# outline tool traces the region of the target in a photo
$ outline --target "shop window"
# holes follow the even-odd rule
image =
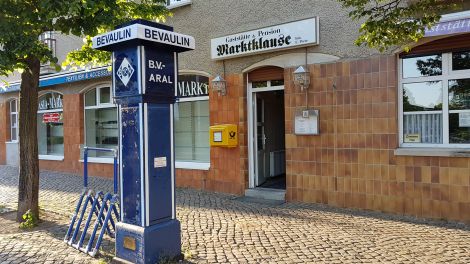
[[[117,107],[112,102],[111,88],[107,86],[92,89],[86,92],[84,96],[85,110],[85,145],[89,147],[106,148],[108,149],[117,148],[118,144],[118,136]],[[89,151],[89,157],[112,157],[112,153]]]
[[[196,75],[180,75],[178,78],[178,86],[177,93],[179,102],[175,104],[175,113],[174,117],[175,129],[175,154],[177,162],[185,162],[210,163],[209,128],[210,124],[209,119],[208,82],[208,77]]]
[[[470,143],[470,51],[460,51],[401,59],[401,68],[402,72],[400,81],[401,99],[400,111],[401,115],[401,145],[413,147],[425,146],[440,147],[468,147]]]
[[[38,145],[39,155],[64,156],[64,146],[63,123],[63,98],[61,94],[53,92],[50,92],[39,97],[39,104],[37,117]]]
[[[10,127],[10,142],[17,142],[18,140],[18,132],[19,134],[18,127],[18,102],[16,99],[9,101],[9,107]]]

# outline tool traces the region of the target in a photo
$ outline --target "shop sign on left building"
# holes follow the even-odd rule
[[[44,113],[43,116],[43,123],[56,123],[60,122],[61,118],[61,114],[59,113]]]
[[[40,111],[50,110],[59,109],[63,108],[62,97],[62,95],[58,93],[49,93],[44,96],[41,97],[39,102],[38,109]]]

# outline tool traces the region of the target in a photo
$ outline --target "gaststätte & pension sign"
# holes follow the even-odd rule
[[[288,23],[244,32],[217,38],[211,40],[211,58],[217,60],[250,55],[284,49],[289,49],[319,44],[319,26],[318,17]]]
[[[167,0],[167,8],[170,9],[171,9],[187,5],[189,5],[193,2],[190,0]]]
[[[187,49],[195,49],[195,41],[193,37],[158,28],[148,26],[141,24],[133,24],[128,26],[117,29],[102,35],[97,36],[92,39],[93,43],[93,48],[97,49],[101,48],[122,42],[132,40],[143,40],[156,43],[157,44],[163,44],[170,45]]]

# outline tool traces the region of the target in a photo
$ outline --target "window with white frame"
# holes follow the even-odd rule
[[[63,116],[63,95],[55,92],[49,92],[39,97],[39,102],[37,118],[38,146],[39,155],[64,156]]]
[[[210,163],[209,133],[209,125],[210,127],[209,116],[208,77],[199,75],[179,75],[178,80],[177,95],[178,101],[175,105],[174,123],[175,125],[175,159],[177,162]]]
[[[417,147],[429,146],[434,147],[468,147],[470,143],[470,50],[432,54],[415,57],[402,58],[400,62],[400,125],[401,131],[400,140],[402,146]]]
[[[111,86],[102,86],[89,90],[84,94],[85,122],[85,146],[92,147],[112,149],[117,148],[118,144],[118,125],[117,108],[112,99]],[[89,157],[112,157],[112,153],[89,151]]]
[[[15,99],[14,99],[9,102],[9,108],[10,128],[10,142],[17,142],[18,140],[18,101]]]

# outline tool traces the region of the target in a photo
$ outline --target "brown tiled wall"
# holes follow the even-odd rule
[[[247,153],[245,120],[246,118],[245,104],[246,98],[245,88],[243,75],[230,75],[226,77],[227,85],[227,94],[222,96],[210,91],[209,109],[210,121],[210,125],[227,124],[234,124],[238,125],[238,130],[239,146],[234,148],[211,147],[210,154],[211,159],[209,171],[190,170],[176,169],[176,184],[180,187],[188,187],[205,190],[237,194],[242,194],[245,189],[245,183],[247,180],[247,171],[246,167],[247,161],[246,157]]]
[[[201,190],[205,189],[205,182],[208,176],[208,171],[202,170],[179,169],[178,169],[176,171],[176,185],[179,187],[187,187],[196,189]]]
[[[245,92],[243,75],[230,75],[226,77],[227,85],[227,95],[220,96],[212,92],[210,94],[210,125],[225,124],[237,124],[239,127],[239,135],[240,146],[233,148],[211,147],[211,166],[205,185],[207,190],[237,194],[243,194],[245,187],[245,175],[242,173],[243,169],[243,158],[246,147],[245,140],[245,129],[242,117],[243,115],[243,108],[240,109]]]
[[[308,106],[320,110],[320,136],[294,136],[293,124],[294,112],[297,107],[305,106],[306,94],[293,87],[291,77],[293,69],[286,69],[285,76],[287,186],[287,200],[323,203],[341,207],[351,207],[433,218],[441,218],[465,221],[470,221],[470,158],[429,157],[415,157],[395,156],[394,151],[398,146],[397,81],[396,58],[383,56],[374,58],[320,65],[309,66],[312,80],[308,95]]]
[[[6,132],[9,126],[7,120],[6,121],[7,113],[7,106],[6,108],[7,103],[3,102],[4,103],[0,103],[0,165],[5,165],[6,163],[6,147],[5,143],[7,139],[6,138]]]

